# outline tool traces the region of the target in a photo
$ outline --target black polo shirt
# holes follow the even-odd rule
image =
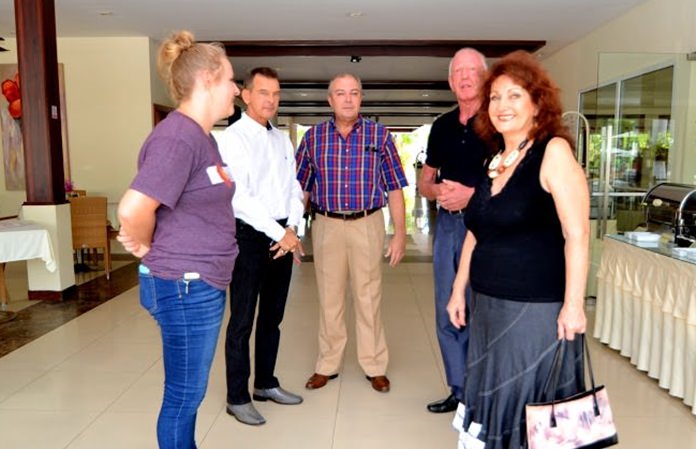
[[[479,178],[485,174],[484,161],[488,154],[487,148],[475,133],[473,127],[474,117],[470,118],[465,126],[459,122],[460,107],[456,107],[455,109],[442,115],[436,119],[432,126],[428,141],[426,164],[431,167],[438,169],[437,183],[445,178],[472,187],[477,186]]]

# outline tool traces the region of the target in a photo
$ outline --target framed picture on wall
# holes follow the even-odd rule
[[[25,190],[25,169],[22,132],[21,131],[22,109],[20,94],[22,86],[17,64],[0,64],[0,84],[2,91],[0,98],[0,149],[2,153],[3,167],[5,182],[5,190],[12,191]],[[70,165],[68,141],[66,108],[63,64],[58,64],[59,86],[63,163],[66,181],[70,179]]]

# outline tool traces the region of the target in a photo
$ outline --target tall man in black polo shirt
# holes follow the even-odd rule
[[[433,244],[433,264],[437,334],[447,378],[451,393],[447,398],[428,404],[428,410],[435,413],[455,411],[463,387],[466,373],[466,358],[468,342],[468,326],[458,330],[451,324],[446,308],[458,266],[466,230],[464,219],[465,210],[479,177],[484,175],[483,163],[486,155],[486,149],[475,133],[473,127],[474,118],[480,107],[479,91],[486,69],[485,57],[476,50],[466,48],[458,51],[451,60],[449,68],[449,84],[457,99],[458,107],[438,118],[433,124],[428,141],[427,156],[418,185],[420,193],[430,200],[437,200],[439,206],[436,220]]]

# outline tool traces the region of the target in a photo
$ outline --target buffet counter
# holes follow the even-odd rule
[[[639,369],[658,381],[660,387],[667,389],[671,395],[682,398],[684,403],[691,407],[692,413],[696,415],[696,260],[683,255],[677,255],[671,244],[659,243],[639,243],[620,235],[607,235],[603,242],[604,247],[598,271],[598,288],[594,336],[610,347],[617,350]]]

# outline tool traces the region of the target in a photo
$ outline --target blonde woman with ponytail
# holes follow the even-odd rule
[[[164,372],[164,395],[157,426],[159,449],[196,449],[194,438],[197,410],[204,397],[224,309],[226,293],[238,251],[235,235],[235,219],[231,205],[235,187],[210,132],[216,122],[233,114],[233,98],[240,93],[233,79],[233,69],[221,45],[197,43],[190,32],[179,31],[165,40],[159,49],[158,70],[178,107],[155,127],[142,146],[138,160],[138,172],[120,203],[118,212],[121,225],[119,240],[129,252],[140,258],[140,302],[158,323],[162,335]]]

